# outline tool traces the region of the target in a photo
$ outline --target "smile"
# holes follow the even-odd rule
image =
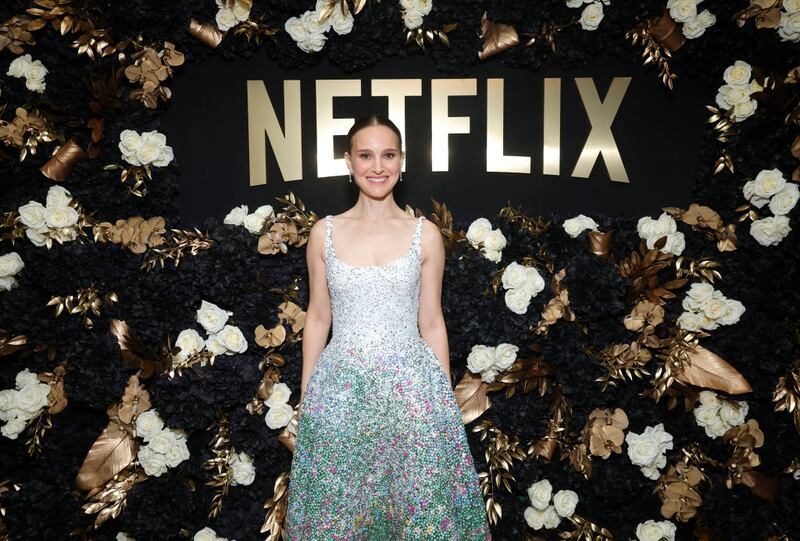
[[[384,176],[372,177],[368,176],[367,178],[370,182],[379,183],[386,182],[384,181],[388,180],[388,176]]]

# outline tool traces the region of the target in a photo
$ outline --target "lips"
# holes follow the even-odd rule
[[[389,178],[386,176],[368,176],[367,178],[370,182],[379,183],[385,182]]]

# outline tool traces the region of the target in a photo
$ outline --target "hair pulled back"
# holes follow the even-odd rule
[[[358,118],[348,132],[347,137],[347,152],[351,154],[352,148],[352,143],[355,133],[364,128],[370,126],[380,125],[388,127],[396,134],[398,143],[398,150],[402,152],[402,138],[401,133],[397,126],[386,116],[378,113],[372,113],[372,114]]]

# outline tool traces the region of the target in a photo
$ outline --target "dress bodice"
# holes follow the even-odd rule
[[[408,249],[405,255],[384,265],[353,266],[337,258],[333,244],[333,216],[326,215],[326,270],[332,313],[332,333],[331,344],[340,343],[372,345],[403,342],[408,343],[420,340],[418,321],[421,263],[421,227],[424,216],[419,217]]]

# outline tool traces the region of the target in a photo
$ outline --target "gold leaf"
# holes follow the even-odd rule
[[[676,379],[682,382],[705,388],[720,390],[730,394],[741,394],[752,392],[752,388],[748,381],[734,368],[720,357],[697,344],[695,352],[688,351],[688,361],[683,363],[682,371],[675,375]]]
[[[462,413],[462,420],[465,425],[476,419],[492,406],[486,391],[486,385],[481,378],[467,371],[461,381],[455,386],[454,393]]]
[[[128,432],[124,430],[115,422],[110,422],[89,450],[76,478],[76,484],[79,489],[87,491],[103,485],[132,462],[138,450],[138,443]]]

